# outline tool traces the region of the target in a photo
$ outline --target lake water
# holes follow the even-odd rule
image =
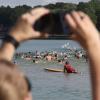
[[[89,73],[88,64],[84,61],[86,60],[81,59],[79,60],[74,58],[70,58],[69,60],[72,65],[80,72],[82,73],[80,74],[65,74],[61,72],[48,72],[44,71],[44,68],[50,67],[51,68],[62,68],[63,70],[63,65],[61,64],[56,63],[52,62],[44,63],[43,62],[36,64],[32,63],[32,61],[28,61],[21,59],[17,59],[18,64],[22,67],[19,68],[28,76],[31,81],[32,85],[32,90],[33,100],[91,100],[91,93],[90,82]],[[17,50],[17,52],[28,51],[32,51],[39,50],[37,51],[51,50],[57,48],[61,48],[61,46],[67,42],[69,42],[71,46],[71,47],[75,47],[79,48],[81,47],[77,44],[71,41],[59,40],[33,40],[35,41],[30,41],[21,45],[23,46]]]
[[[21,52],[26,51],[33,51],[37,50],[41,51],[54,49],[61,48],[62,45],[69,43],[70,47],[73,48],[73,47],[80,48],[79,44],[76,43],[76,42],[68,40],[34,40],[26,42],[25,42],[21,44],[20,49],[19,47],[17,51],[23,51]]]

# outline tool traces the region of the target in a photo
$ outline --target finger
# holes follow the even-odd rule
[[[82,18],[83,16],[83,21],[85,17],[86,20],[87,19],[91,20],[90,19],[90,17],[88,15],[81,11],[78,11],[78,13]]]
[[[32,18],[33,20],[32,16],[28,13],[26,13],[21,16],[21,20],[26,21],[24,22],[32,23]]]
[[[78,11],[78,13],[81,17],[81,19],[85,19],[83,18],[87,16],[84,12],[80,11]]]
[[[74,33],[71,35],[71,39],[77,41],[81,40],[80,39],[80,37]]]
[[[79,38],[79,37],[77,33],[77,26],[74,20],[71,15],[67,14],[66,17],[66,21],[69,26],[70,26],[72,31],[73,31],[71,37],[69,38],[76,41],[77,40],[78,42]]]
[[[49,11],[49,10],[42,7],[40,8],[36,8],[31,10],[30,12],[23,14],[21,18],[25,20],[23,21],[27,21],[29,24],[33,25],[35,21],[41,17],[42,16],[50,12]]]
[[[49,10],[43,7],[40,7],[38,8],[33,9],[29,12],[33,15],[37,15],[36,14],[41,12],[42,11],[49,11]]]
[[[75,30],[76,28],[76,24],[71,15],[70,14],[66,14],[65,19],[66,19],[66,23],[71,27],[71,29]]]
[[[83,12],[81,11],[79,11],[78,13],[82,18],[82,22],[83,20],[85,24],[88,25],[89,24],[90,26],[90,23],[93,24],[89,16]]]
[[[71,13],[71,15],[75,22],[77,26],[77,27],[81,28],[85,25],[84,24],[82,20],[82,16],[80,16],[78,12],[74,11]]]
[[[48,9],[41,7],[42,8],[37,8],[30,11],[31,19],[32,17],[31,21],[34,22],[42,16],[49,13],[50,11]]]

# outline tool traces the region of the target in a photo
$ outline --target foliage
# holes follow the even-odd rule
[[[64,10],[64,11],[79,10],[84,11],[86,13],[92,18],[93,22],[97,25],[98,29],[100,29],[100,8],[99,4],[100,6],[100,1],[93,0],[91,1],[86,3],[80,2],[79,4],[65,3],[59,2],[61,3],[51,4],[45,5],[44,7],[51,9],[53,11],[59,11]],[[33,7],[26,6],[28,5],[25,5],[21,6],[16,6],[15,8],[11,8],[10,6],[5,7],[3,6],[0,7],[0,24],[5,24],[3,25],[7,24],[8,26],[12,26],[16,21],[18,17],[32,8]],[[41,5],[37,5],[39,6],[35,6],[37,7],[41,7]]]

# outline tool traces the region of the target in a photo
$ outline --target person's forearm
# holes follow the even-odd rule
[[[3,43],[0,49],[0,60],[4,59],[5,60],[11,61],[13,57],[15,51],[15,47],[10,43]]]
[[[90,64],[91,76],[92,84],[93,96],[93,100],[100,100],[100,40],[97,40],[97,41],[93,43],[91,41],[91,43],[88,48],[88,54],[90,62]]]
[[[11,61],[14,55],[15,51],[15,50],[19,45],[19,44],[21,41],[20,42],[21,38],[20,40],[20,35],[17,34],[17,31],[13,30],[15,31],[10,31],[8,35],[4,38],[2,45],[0,49],[0,61],[2,59],[6,60]],[[16,44],[17,44],[17,45],[16,46]]]

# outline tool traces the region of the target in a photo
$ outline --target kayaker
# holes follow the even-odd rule
[[[70,73],[77,73],[75,69],[72,67],[68,61],[66,61],[66,63],[64,65],[64,74],[65,72]]]

